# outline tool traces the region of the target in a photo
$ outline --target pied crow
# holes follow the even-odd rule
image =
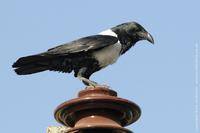
[[[152,35],[145,30],[141,25],[135,22],[127,22],[114,27],[99,33],[99,34],[81,38],[50,49],[45,52],[37,54],[19,58],[12,66],[18,75],[24,75],[31,74],[48,70],[53,71],[57,71],[61,72],[70,73],[74,70],[74,76],[82,80],[85,85],[89,85],[94,86],[98,85],[96,82],[89,80],[90,76],[95,72],[100,70],[111,64],[115,63],[119,57],[127,51],[139,41],[142,40],[146,40],[153,44],[154,42]]]

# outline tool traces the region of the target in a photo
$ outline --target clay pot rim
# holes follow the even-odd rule
[[[106,126],[93,126],[81,127],[77,127],[69,129],[66,133],[75,133],[81,130],[82,132],[82,130],[93,129],[109,129],[113,131],[117,131],[120,132],[120,131],[124,133],[133,133],[133,132],[125,128],[121,127],[109,126],[110,125]]]
[[[77,111],[81,111],[80,107],[79,109],[80,104],[82,106],[84,106],[85,110],[87,108],[93,108],[91,107],[85,106],[83,105],[93,104],[100,104],[105,103],[105,106],[104,108],[111,109],[113,109],[108,106],[106,106],[107,103],[107,105],[112,104],[117,108],[119,107],[124,109],[125,115],[126,117],[121,121],[125,121],[127,122],[123,122],[122,126],[126,126],[129,125],[138,120],[141,114],[141,110],[137,104],[128,100],[116,97],[110,96],[89,96],[91,97],[86,97],[76,98],[63,103],[56,108],[54,115],[55,119],[62,124],[70,126],[74,125],[72,124],[67,124],[64,120],[63,113],[68,112],[68,116],[71,115],[71,117],[73,112],[74,114],[74,110]],[[132,116],[133,115],[131,119],[129,117],[131,117],[127,114],[131,112]],[[124,120],[127,118],[129,118],[129,121]],[[95,107],[97,108],[101,108],[103,107]]]

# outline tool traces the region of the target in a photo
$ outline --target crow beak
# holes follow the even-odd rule
[[[146,32],[139,32],[138,35],[141,40],[146,40],[153,44],[154,44],[154,40],[151,34],[145,31]]]
[[[154,40],[151,34],[147,32],[146,36],[146,40],[153,44],[154,44]]]

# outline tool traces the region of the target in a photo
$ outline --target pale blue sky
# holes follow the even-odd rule
[[[72,98],[76,97],[78,91],[84,88],[83,84],[71,74],[64,74],[52,72],[45,72],[28,76],[17,76],[13,71],[11,67],[12,63],[19,57],[42,52],[57,45],[85,36],[95,34],[101,31],[121,23],[129,21],[137,21],[142,25],[154,36],[155,42],[154,46],[145,41],[140,42],[123,56],[119,59],[117,63],[101,71],[94,74],[91,78],[100,83],[105,83],[109,85],[119,93],[119,96],[136,102],[142,108],[142,116],[137,122],[127,127],[137,133],[195,133],[195,48],[195,44],[200,42],[200,18],[199,14],[200,10],[200,2],[197,0],[169,0],[165,1],[157,0],[146,1],[142,0],[137,1],[133,0],[59,0],[52,1],[47,0],[0,0],[0,44],[1,48],[0,57],[1,62],[0,69],[0,87],[1,91],[0,96],[0,131],[3,133],[27,133],[44,133],[47,126],[54,125],[60,125],[54,120],[53,113],[54,109],[61,103]]]

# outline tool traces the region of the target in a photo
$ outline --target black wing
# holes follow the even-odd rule
[[[60,55],[66,55],[75,53],[91,51],[92,50],[96,50],[107,46],[112,45],[118,42],[118,39],[116,37],[105,35],[92,35],[94,36],[90,36],[82,38],[81,38],[77,40],[67,43],[64,44],[50,49],[46,52],[47,54]]]
[[[68,66],[65,64],[63,67],[63,62],[68,55],[72,55],[80,53],[86,53],[89,51],[96,50],[117,43],[118,39],[116,37],[104,35],[93,35],[95,36],[91,36],[79,39],[50,49],[46,52],[34,55],[19,58],[13,65],[12,67],[15,68],[15,72],[20,75],[30,74],[39,72],[47,70],[54,70],[66,72],[71,72],[72,70],[70,65]],[[70,64],[72,63],[68,63],[66,64]]]

